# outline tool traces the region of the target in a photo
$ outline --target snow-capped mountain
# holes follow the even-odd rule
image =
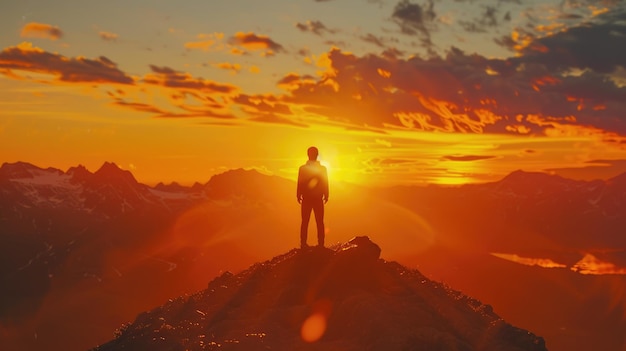
[[[366,237],[356,237],[334,250],[324,248],[294,249],[269,261],[258,263],[238,274],[227,272],[210,282],[206,289],[188,297],[180,297],[150,311],[140,314],[132,323],[119,329],[117,338],[95,349],[99,351],[120,350],[326,350],[385,350],[493,350],[546,351],[544,339],[506,323],[491,307],[439,283],[433,282],[416,270],[408,269],[397,263],[380,259],[381,248]]]
[[[119,216],[125,213],[141,209],[147,206],[160,206],[165,209],[174,210],[177,206],[170,208],[175,199],[186,198],[191,201],[195,198],[192,195],[195,190],[196,199],[201,190],[196,188],[192,189],[183,187],[169,187],[151,188],[143,184],[138,183],[131,172],[121,169],[113,163],[104,163],[96,172],[92,173],[82,166],[72,167],[66,172],[53,168],[43,169],[27,163],[19,162],[14,164],[4,163],[0,169],[0,189],[3,209],[12,211],[18,216],[20,208],[61,209],[90,213],[108,218]]]
[[[113,163],[106,163],[93,173],[82,166],[72,167],[66,172],[53,168],[44,169],[24,162],[2,164],[0,168],[0,326],[18,324],[34,316],[53,289],[70,290],[90,281],[101,282],[125,276],[152,277],[179,267],[173,277],[186,274],[181,267],[184,262],[206,261],[205,251],[197,247],[198,241],[224,231],[233,223],[243,223],[237,218],[250,218],[252,213],[277,198],[276,192],[267,191],[260,183],[275,187],[277,183],[291,184],[288,180],[264,176],[254,171],[234,170],[215,177],[203,185],[198,183],[191,187],[160,184],[154,187],[139,183],[129,171],[123,170]],[[156,252],[154,246],[170,247],[166,253]],[[160,262],[152,267],[150,262]],[[167,237],[176,234],[180,237]]]

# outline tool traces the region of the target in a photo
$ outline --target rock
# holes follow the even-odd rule
[[[362,260],[362,263],[371,263],[377,261],[380,257],[381,252],[381,248],[376,244],[370,240],[369,236],[356,236],[341,246],[337,251],[337,256],[349,256],[356,260]]]
[[[383,350],[387,351],[420,350],[513,350],[546,351],[544,340],[527,331],[511,326],[479,301],[466,296],[440,283],[431,281],[415,270],[408,269],[397,263],[380,259],[381,249],[366,236],[354,237],[336,250],[318,247],[305,250],[296,249],[267,261],[255,264],[245,271],[234,275],[226,273],[212,281],[207,289],[182,300],[177,299],[139,316],[135,322],[121,329],[116,339],[95,349],[101,351],[148,349],[156,351],[189,350],[285,350]]]

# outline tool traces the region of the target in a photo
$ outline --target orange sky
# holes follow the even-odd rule
[[[618,20],[626,11],[623,3],[608,1],[599,6],[544,4],[526,5],[484,1],[481,6],[468,6],[466,19],[459,12],[467,3],[370,2],[359,6],[355,18],[337,15],[349,5],[336,2],[285,2],[275,0],[260,8],[224,5],[219,14],[204,12],[205,20],[195,12],[209,10],[199,1],[179,8],[159,3],[147,8],[131,2],[123,15],[99,3],[73,9],[73,15],[44,2],[10,5],[2,15],[0,47],[0,162],[28,161],[42,167],[68,168],[81,163],[94,172],[106,160],[132,171],[142,183],[207,181],[211,175],[233,168],[252,168],[286,177],[295,177],[296,167],[305,161],[307,146],[317,145],[333,179],[371,185],[411,184],[457,184],[498,180],[515,169],[552,172],[579,179],[609,178],[626,170],[626,137],[625,39],[626,27]]]

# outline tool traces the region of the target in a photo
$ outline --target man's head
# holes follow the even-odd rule
[[[309,159],[313,161],[318,159],[317,158],[319,153],[317,148],[313,146],[308,148],[307,152]]]

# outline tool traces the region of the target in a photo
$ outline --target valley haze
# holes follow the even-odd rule
[[[16,349],[87,349],[111,339],[114,330],[135,319],[136,315],[180,296],[186,296],[206,288],[208,282],[227,271],[239,272],[254,264],[289,251],[298,244],[299,210],[295,197],[295,181],[240,168],[215,175],[208,182],[187,187],[176,184],[149,186],[137,182],[132,173],[108,162],[93,173],[78,165],[65,171],[18,162],[0,166],[0,221],[2,298],[1,303],[2,340]],[[626,238],[621,229],[626,227],[626,174],[606,180],[578,181],[541,173],[516,171],[496,182],[455,187],[413,186],[374,188],[331,182],[331,200],[327,206],[327,244],[345,243],[354,236],[367,235],[384,250],[382,258],[398,262],[494,307],[494,311],[508,322],[544,338],[549,350],[583,350],[593,348],[621,351],[625,343],[623,331],[626,326]]]
[[[344,294],[333,295],[327,335],[307,346],[341,346],[349,342],[337,336],[351,330],[356,345],[380,345],[377,339],[365,344],[357,332],[381,321],[368,319],[380,298],[383,315],[405,303],[413,313],[401,313],[391,322],[420,324],[421,329],[400,329],[395,347],[480,349],[479,334],[491,347],[504,339],[520,348],[544,347],[552,351],[626,351],[626,0],[337,0],[135,1],[28,0],[2,2],[0,17],[0,347],[15,350],[85,350],[114,341],[136,346],[151,328],[161,338],[180,337],[189,348],[207,347],[210,334],[186,333],[190,323],[200,323],[220,336],[210,341],[230,348],[227,318],[212,322],[208,314],[233,316],[233,324],[254,328],[243,295],[260,302],[268,322],[299,321],[304,313],[300,291],[321,277],[312,274],[292,285],[290,271],[303,261],[333,267],[364,253],[348,244],[353,237],[366,237],[382,250],[372,267],[372,279],[345,285]],[[309,257],[298,252],[300,216],[294,181],[310,146],[317,147],[330,179],[330,200],[326,206],[326,249]],[[242,344],[280,347],[272,333],[293,334],[292,322],[288,327],[231,336]],[[273,300],[254,287],[267,284],[267,273],[285,278],[271,288],[281,299]],[[340,324],[355,315],[362,316],[350,329],[335,329]],[[226,289],[209,285],[221,281]]]

